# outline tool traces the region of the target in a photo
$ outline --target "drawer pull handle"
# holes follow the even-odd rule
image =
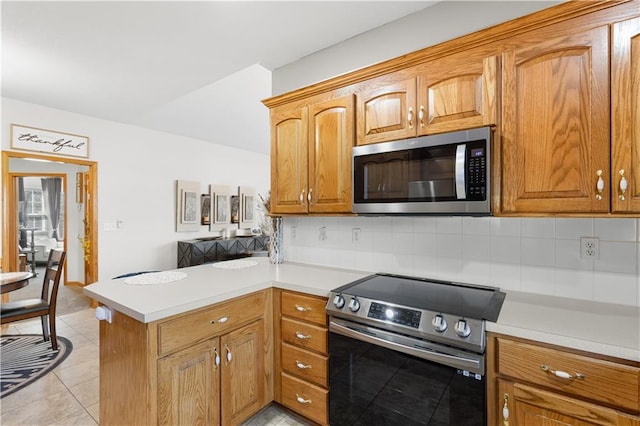
[[[305,399],[298,394],[296,392],[296,399],[299,403],[304,404],[310,404],[313,402],[309,399]]]
[[[578,379],[582,380],[586,378],[585,377],[582,373],[577,373],[574,375],[572,375],[566,372],[558,370],[554,370],[549,367],[548,366],[544,364],[540,366],[541,370],[545,372],[550,373],[560,378],[567,379]]]
[[[218,323],[224,323],[228,321],[228,317],[224,316],[225,317],[220,317],[222,318],[218,319]]]
[[[297,360],[296,361],[296,366],[300,369],[310,369],[313,367],[310,365],[306,365]]]
[[[302,306],[296,304],[295,307],[298,312],[306,312],[311,311],[311,308]]]
[[[305,335],[299,332],[296,332],[295,334],[297,339],[303,340],[308,339],[312,338],[311,337],[310,335]]]

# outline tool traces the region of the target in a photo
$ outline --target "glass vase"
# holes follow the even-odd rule
[[[269,244],[269,256],[270,262],[274,264],[278,264],[283,263],[284,258],[283,245],[283,217],[271,217],[271,224]]]

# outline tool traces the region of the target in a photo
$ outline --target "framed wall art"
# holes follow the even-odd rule
[[[89,156],[89,137],[85,136],[20,125],[16,124],[11,124],[11,148],[19,150],[32,151],[43,153],[66,156],[88,158]]]
[[[176,232],[181,232],[198,231],[201,225],[200,182],[176,180]]]
[[[251,228],[254,226],[255,212],[255,202],[256,198],[255,193],[255,188],[246,186],[240,186],[238,190],[239,205],[238,214],[238,227],[241,229]]]
[[[220,231],[226,229],[231,222],[231,201],[232,191],[230,186],[222,185],[212,185],[209,186],[212,205],[212,220],[210,226],[210,231]]]

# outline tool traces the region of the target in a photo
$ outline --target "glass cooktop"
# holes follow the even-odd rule
[[[345,285],[332,291],[350,295],[403,306],[457,315],[469,318],[489,320],[488,321],[496,322],[506,293],[501,292],[498,288],[412,277],[378,273]]]

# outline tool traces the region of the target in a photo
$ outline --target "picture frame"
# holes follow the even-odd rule
[[[238,227],[241,229],[254,228],[256,205],[255,207],[256,195],[255,187],[245,186],[240,186],[238,189],[239,206],[238,217]]]
[[[49,154],[72,157],[89,158],[89,137],[70,133],[56,131],[11,123],[11,148],[17,150],[30,151]]]
[[[199,182],[176,180],[176,232],[188,232],[199,231],[201,224],[201,208],[200,197],[201,191]]]

